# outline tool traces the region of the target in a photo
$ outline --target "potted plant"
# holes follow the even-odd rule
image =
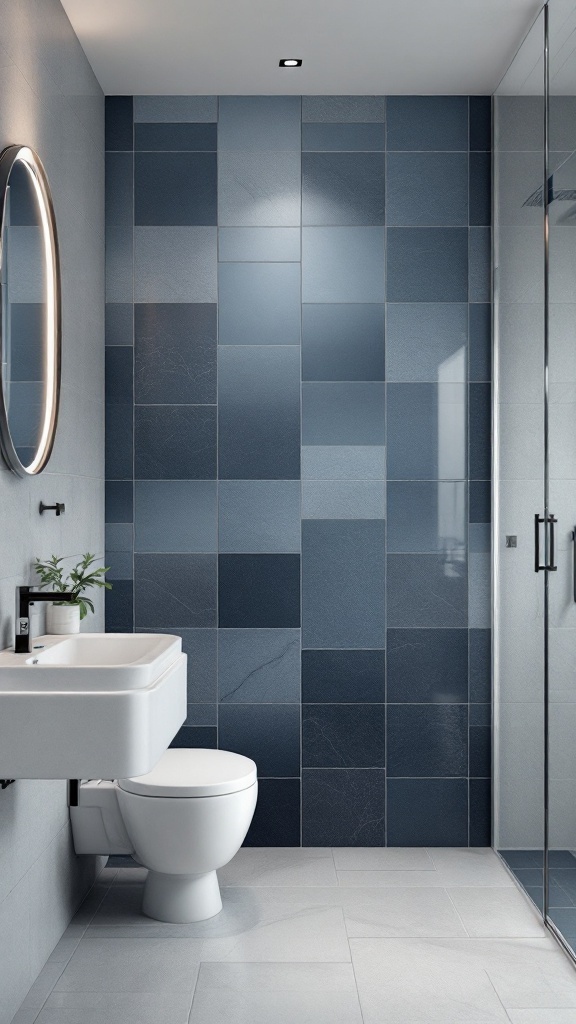
[[[45,562],[36,559],[35,570],[41,581],[41,587],[50,586],[54,591],[73,593],[77,599],[72,602],[53,602],[48,605],[46,615],[46,629],[49,634],[63,634],[79,632],[81,620],[87,616],[89,610],[95,612],[92,600],[85,596],[85,591],[92,587],[109,589],[113,586],[103,578],[110,567],[93,568],[97,556],[87,552],[82,558],[66,575],[63,564],[65,558],[59,558],[54,555]]]

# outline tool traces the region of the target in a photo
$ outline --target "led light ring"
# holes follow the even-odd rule
[[[56,431],[59,403],[61,368],[61,296],[59,250],[54,211],[48,180],[42,163],[37,155],[29,146],[13,145],[5,149],[0,155],[0,205],[2,212],[0,227],[0,270],[2,265],[4,229],[9,180],[14,165],[18,162],[25,167],[33,187],[39,209],[46,274],[45,333],[45,367],[43,419],[40,439],[33,459],[27,467],[21,462],[12,440],[4,397],[4,390],[0,386],[0,443],[3,455],[11,468],[20,476],[39,474],[51,456]]]

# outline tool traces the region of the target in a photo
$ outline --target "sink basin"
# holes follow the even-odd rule
[[[88,634],[36,637],[31,654],[15,654],[11,648],[0,653],[0,778],[121,778],[148,773],[159,759],[186,718],[186,655],[182,654],[180,637],[161,634]]]

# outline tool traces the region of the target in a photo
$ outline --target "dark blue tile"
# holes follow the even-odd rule
[[[491,387],[489,383],[472,383],[469,387],[469,474],[471,479],[486,480],[491,478]]]
[[[133,612],[133,580],[115,580],[111,590],[106,592],[105,605],[105,626],[106,632],[132,632],[134,627]]]
[[[302,223],[306,225],[383,225],[385,221],[385,159],[382,153],[302,153]]]
[[[387,789],[388,846],[442,846],[455,847],[468,846],[468,781],[464,779],[389,779]]]
[[[106,402],[111,403],[116,403],[132,405],[133,399],[133,350],[131,346],[110,347],[105,353],[105,384]]]
[[[302,650],[302,701],[307,702],[334,703],[382,703],[385,699],[386,677],[386,660],[384,650]]]
[[[376,152],[385,150],[385,123],[326,123],[318,122],[316,123],[302,123],[302,146],[303,152],[309,151],[326,152],[363,151]]]
[[[258,800],[253,820],[247,835],[244,845],[250,847],[275,846],[300,847],[301,821],[300,779],[258,779]]]
[[[300,229],[293,227],[220,227],[218,234],[218,258],[222,262],[299,262],[301,253],[300,238]]]
[[[417,302],[413,303],[389,303],[387,307],[386,339],[387,381],[410,382],[437,382],[446,367],[450,366],[450,378],[454,381],[466,381],[466,348],[468,336],[468,305],[464,303]]]
[[[484,481],[470,481],[469,486],[469,521],[472,523],[487,523],[491,521],[491,483],[488,479]]]
[[[507,864],[515,873],[517,869],[537,869],[543,872],[543,851],[527,850],[517,850],[500,850],[498,851]]]
[[[389,627],[467,627],[467,575],[465,562],[451,561],[449,556],[396,554],[387,556],[387,587],[388,623]]]
[[[385,742],[386,730],[386,710],[384,704],[323,704],[315,703],[302,705],[302,765],[306,768],[386,768]]]
[[[300,349],[294,346],[286,347],[264,346],[260,347],[222,346],[219,353],[219,475],[221,479],[300,479]]]
[[[543,886],[538,887],[524,887],[527,894],[538,909],[543,913],[544,901]]]
[[[469,175],[469,223],[474,226],[491,224],[492,216],[492,205],[491,182],[492,176],[491,153],[475,152],[470,154]]]
[[[378,383],[335,383],[305,383],[302,387],[302,441],[304,445],[360,445],[383,445],[385,441],[385,385]]]
[[[468,631],[464,629],[387,629],[387,698],[390,703],[468,703]]]
[[[215,225],[217,221],[217,169],[215,153],[174,153],[167,159],[163,153],[137,153],[135,160],[135,208],[134,213],[136,225]]]
[[[569,908],[558,908],[550,909],[550,917],[551,919],[571,948],[576,951],[576,908],[571,907]]]
[[[220,748],[241,754],[255,761],[259,776],[282,778],[300,777],[300,708],[298,704],[285,705],[263,704],[237,705],[220,704],[218,726]]]
[[[563,870],[576,871],[576,859],[573,853],[567,850],[548,850],[548,860],[549,868],[554,871]]]
[[[469,101],[469,147],[471,151],[490,151],[492,146],[492,98],[488,96],[470,96]]]
[[[469,814],[470,818],[469,829],[469,842],[471,847],[490,847],[492,842],[491,817],[491,784],[490,779],[469,779]]]
[[[137,123],[134,127],[136,151],[164,151],[179,152],[202,151],[216,151],[217,145],[217,123],[171,123]]]
[[[133,312],[134,308],[132,303],[124,302],[126,303],[107,303],[105,309],[105,340],[106,346],[131,346],[133,343]]]
[[[214,479],[216,475],[216,452],[217,438],[216,408],[209,406],[184,406],[137,406],[135,410],[136,450],[136,477],[140,479]]]
[[[111,347],[106,350],[105,388],[106,392],[105,421],[105,452],[106,474],[108,479],[125,479],[133,477],[133,349],[129,347]]]
[[[210,404],[216,402],[217,336],[217,308],[215,304],[160,303],[156,304],[136,304],[135,311],[135,399],[138,404]]]
[[[491,727],[489,726],[471,726],[469,733],[469,755],[470,759],[469,768],[469,776],[477,778],[489,778],[491,775]]]
[[[491,305],[487,303],[471,303],[469,307],[469,380],[474,381],[490,381],[492,377],[491,324]]]
[[[487,227],[471,227],[469,231],[468,276],[468,298],[471,303],[489,303],[491,299],[491,229]]]
[[[469,725],[472,727],[491,727],[492,709],[490,703],[471,703],[469,707]]]
[[[296,629],[253,629],[220,629],[218,637],[218,666],[219,698],[222,703],[244,704],[263,703],[300,703],[300,632]]]
[[[224,554],[219,556],[219,627],[263,628],[296,628],[300,626],[300,556],[293,554]]]
[[[526,889],[538,887],[541,887],[543,883],[543,869],[541,868],[522,869],[518,868],[514,868],[514,875],[518,880]]]
[[[134,560],[135,582],[135,622],[137,627],[143,628],[216,627],[217,570],[217,560],[215,555],[163,554],[137,554]]]
[[[387,157],[386,186],[386,218],[388,224],[405,226],[464,225],[468,224],[468,153],[415,153],[389,153]]]
[[[200,553],[217,552],[217,484],[215,480],[138,480],[135,484],[135,550],[139,552]]]
[[[387,229],[387,250],[386,265],[387,285],[386,289],[388,302],[462,302],[468,299],[468,229],[458,227],[392,227]]]
[[[196,727],[184,726],[179,731],[171,742],[170,747],[175,748],[193,748],[216,749],[218,745],[217,740],[218,729],[214,727]]]
[[[127,481],[107,480],[105,487],[105,522],[131,523],[133,520],[133,485],[132,481]]]
[[[131,153],[123,152],[113,152],[105,154],[105,222],[107,227],[116,226],[132,227],[133,223],[133,157]]]
[[[437,151],[446,150],[459,150],[464,151],[468,149],[468,98],[464,96],[389,96],[386,103],[387,125],[387,150]]]
[[[383,381],[385,377],[384,306],[379,304],[305,304],[302,308],[302,367],[303,381]]]
[[[466,485],[464,481],[412,481],[389,481],[387,499],[387,518],[388,522],[387,549],[389,553],[427,553],[451,551],[463,555],[466,545],[468,526],[466,511]]]
[[[303,526],[302,600],[303,618],[303,648],[363,649],[383,648],[385,644],[385,523],[377,520],[304,520]]]
[[[217,630],[208,628],[169,628],[161,629],[148,627],[145,631],[137,628],[136,632],[149,632],[181,636],[182,642],[182,650],[187,656],[187,700],[189,705],[217,703]]]
[[[105,150],[133,150],[133,96],[106,96],[105,101]]]
[[[132,224],[112,225],[108,224],[106,228],[105,253],[105,276],[106,280],[105,293],[107,303],[132,303],[134,291],[133,256],[133,238],[134,230]]]
[[[384,227],[307,227],[302,229],[302,296],[304,303],[335,302],[381,303],[385,300],[384,289]]]
[[[301,312],[300,297],[300,267],[298,263],[238,263],[229,262],[220,264],[219,271],[218,339],[221,345],[299,345]]]
[[[217,121],[218,113],[218,97],[211,95],[136,95],[134,99],[134,120],[138,123],[209,123]]]
[[[206,727],[217,726],[217,703],[210,704],[188,703],[187,708],[187,716],[184,723],[184,727]]]
[[[369,769],[304,769],[302,775],[302,800],[303,822],[302,841],[304,846],[384,846],[386,842],[386,820],[385,771]]]
[[[45,307],[43,303],[29,302],[11,302],[7,311],[10,321],[10,381],[31,382],[43,381],[44,377],[44,370],[43,363],[44,357],[42,344],[40,340],[43,336],[43,322],[45,314]]]
[[[448,778],[466,776],[468,772],[468,706],[464,704],[387,704],[387,763],[388,777]]]
[[[466,478],[465,440],[466,436],[466,385],[457,383],[435,384],[415,383],[411,384],[389,384],[387,388],[387,469],[389,479],[427,480],[442,479],[456,480]]]

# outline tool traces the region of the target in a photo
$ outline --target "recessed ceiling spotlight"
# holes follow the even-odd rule
[[[282,59],[278,62],[280,67],[298,67],[302,66],[302,59],[297,59],[291,58],[293,59]]]

